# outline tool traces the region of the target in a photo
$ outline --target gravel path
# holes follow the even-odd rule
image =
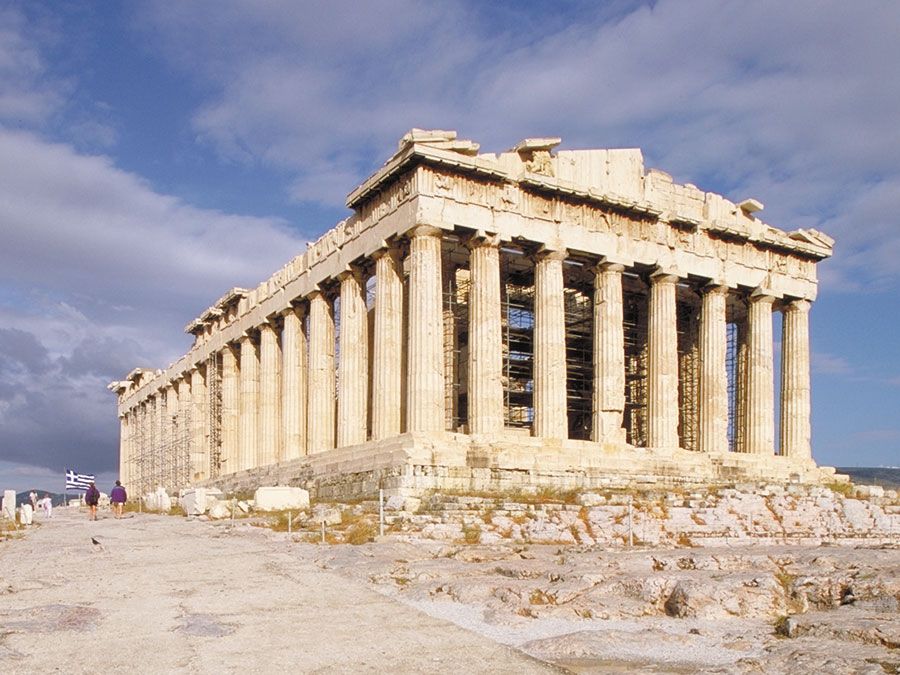
[[[194,673],[348,673],[368,672],[417,673],[534,673],[558,671],[510,648],[399,603],[353,580],[291,556],[285,543],[244,527],[237,532],[179,518],[143,514],[117,521],[110,516],[93,523],[77,510],[57,509],[53,519],[31,529],[25,538],[0,544],[0,673],[115,671],[149,673],[179,672]]]

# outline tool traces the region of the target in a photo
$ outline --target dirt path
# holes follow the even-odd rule
[[[172,517],[141,515],[119,521],[109,517],[91,524],[84,513],[59,508],[52,519],[31,530],[25,538],[0,544],[0,673],[117,671],[151,673],[176,672],[200,673],[347,672],[435,673],[444,672],[493,673],[557,672],[546,665],[450,623],[425,615],[375,592],[363,584],[287,554],[288,543],[273,541],[262,532],[230,533],[224,528]]]

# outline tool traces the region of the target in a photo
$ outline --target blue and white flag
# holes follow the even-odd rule
[[[86,491],[89,487],[91,483],[95,481],[95,476],[91,474],[81,474],[77,473],[72,470],[66,470],[66,490],[82,490]]]

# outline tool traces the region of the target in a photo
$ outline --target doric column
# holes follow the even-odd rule
[[[192,411],[190,374],[183,374],[176,383],[177,401],[177,433],[178,437],[173,449],[175,456],[174,464],[176,477],[177,487],[184,487],[191,483],[192,460],[194,441],[194,426],[192,420]],[[148,485],[148,489],[155,489],[155,486]]]
[[[335,407],[334,330],[333,307],[321,291],[315,291],[309,296],[310,308],[309,335],[308,418],[308,438],[309,448],[308,455],[333,449],[335,437]]]
[[[126,413],[119,416],[120,424],[120,434],[119,479],[124,484],[127,478],[128,448],[128,414]]]
[[[401,432],[400,420],[401,406],[403,291],[399,253],[396,248],[382,249],[373,255],[376,261],[375,312],[373,359],[372,434],[374,441],[397,435]]]
[[[726,357],[727,345],[726,302],[728,290],[724,285],[709,285],[703,291],[700,321],[700,382],[699,416],[700,426],[699,450],[706,453],[717,452],[726,452],[728,448],[728,389]]]
[[[781,403],[781,455],[799,459],[811,459],[811,426],[809,320],[810,302],[806,300],[794,300],[786,303],[783,310],[782,356]]]
[[[367,353],[368,347],[367,312],[365,294],[365,282],[361,272],[354,269],[340,273],[340,345],[337,446],[342,447],[364,443],[367,439],[368,363]]]
[[[410,234],[409,272],[410,280],[408,323],[407,422],[409,431],[441,431],[444,427],[444,379],[441,264],[441,230],[425,225],[414,228]]]
[[[593,350],[592,441],[599,442],[625,443],[626,437],[623,422],[625,398],[625,367],[622,275],[624,268],[622,264],[602,263],[594,269],[593,319],[594,323]]]
[[[208,477],[209,457],[208,430],[208,408],[207,389],[203,371],[198,367],[191,370],[191,392],[193,437],[191,459],[191,483],[204,480]]]
[[[469,294],[468,395],[468,430],[470,434],[495,433],[502,430],[504,425],[502,374],[503,367],[501,313],[499,236],[473,237],[469,242],[471,280]]]
[[[565,251],[544,251],[536,256],[535,268],[534,379],[534,416],[533,435],[545,438],[566,439],[568,434],[566,383],[565,305],[562,263],[566,256]]]
[[[671,449],[679,447],[678,430],[679,411],[678,406],[678,363],[676,307],[676,292],[677,276],[662,272],[656,272],[651,276],[648,346],[648,447]]]
[[[239,469],[239,425],[240,403],[240,387],[237,356],[232,346],[226,345],[221,349],[222,376],[221,435],[221,474],[233,473]]]
[[[291,307],[283,312],[282,351],[282,408],[284,459],[289,460],[300,458],[306,453],[307,388],[307,348],[304,324],[305,313],[303,309]]]
[[[748,312],[748,347],[745,452],[767,455],[774,455],[774,368],[772,318],[772,306],[774,297],[758,292],[750,296]]]
[[[239,451],[240,455],[239,470],[246,470],[256,467],[258,441],[259,401],[259,351],[252,337],[245,334],[239,339],[240,351],[240,371],[239,375],[240,389],[239,432]]]
[[[259,407],[259,439],[257,449],[257,465],[266,467],[281,460],[281,450],[280,435],[281,431],[280,408],[281,399],[280,388],[280,365],[281,356],[278,335],[274,326],[268,321],[260,326],[260,384]]]

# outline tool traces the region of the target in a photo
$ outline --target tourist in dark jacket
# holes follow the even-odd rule
[[[119,480],[115,481],[115,486],[111,491],[110,496],[110,500],[112,504],[115,517],[118,519],[122,517],[123,513],[124,504],[127,500],[127,494],[125,489]]]
[[[97,521],[97,508],[99,501],[100,493],[95,484],[91,482],[89,487],[85,494],[85,502],[88,506],[90,510],[90,520]]]

